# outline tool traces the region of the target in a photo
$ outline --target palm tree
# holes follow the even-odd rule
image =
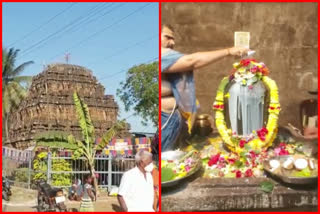
[[[94,187],[98,192],[98,188],[97,181],[95,175],[95,161],[96,151],[102,150],[112,139],[116,135],[125,127],[125,121],[117,121],[103,136],[98,144],[95,144],[95,130],[90,116],[88,107],[78,95],[75,91],[73,97],[74,101],[79,124],[82,131],[82,139],[77,139],[72,135],[67,135],[60,133],[56,132],[44,133],[36,137],[37,146],[42,146],[50,148],[64,148],[73,151],[72,159],[76,159],[80,157],[85,157],[87,162],[90,173],[94,179]]]
[[[26,92],[30,82],[31,82],[32,77],[28,76],[19,76],[24,70],[27,66],[33,63],[33,61],[24,62],[20,65],[16,67],[15,65],[17,54],[18,56],[19,49],[10,48],[8,52],[5,48],[2,51],[2,68],[3,66],[2,75],[2,112],[4,124],[5,134],[6,141],[8,138],[8,118],[11,111],[18,106],[22,99],[26,96]]]

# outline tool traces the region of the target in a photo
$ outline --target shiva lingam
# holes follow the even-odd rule
[[[226,146],[232,151],[237,153],[241,153],[245,146],[255,150],[260,150],[265,149],[271,146],[277,134],[278,126],[278,116],[280,111],[280,107],[277,84],[267,76],[269,71],[263,62],[259,63],[253,59],[244,59],[239,62],[234,64],[231,75],[222,79],[220,83],[214,104],[216,126]]]

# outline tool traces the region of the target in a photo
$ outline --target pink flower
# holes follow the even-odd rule
[[[186,166],[187,165],[191,165],[193,161],[192,158],[187,158],[185,161]]]
[[[221,169],[225,167],[225,164],[223,163],[218,163],[217,168]]]
[[[187,171],[188,173],[191,169],[191,167],[189,166],[185,166],[186,173]]]
[[[258,68],[257,66],[254,67],[250,69],[252,70],[250,70],[253,74],[257,72]]]
[[[249,85],[248,88],[250,90],[254,89],[253,88],[253,85]]]
[[[209,166],[215,165],[218,161],[220,157],[220,153],[216,154],[218,155],[213,155],[210,159],[208,163]]]
[[[244,174],[245,177],[252,177],[253,175],[252,169],[247,169]]]
[[[277,147],[279,148],[275,148],[274,151],[277,156],[280,154],[281,150],[281,148]]]

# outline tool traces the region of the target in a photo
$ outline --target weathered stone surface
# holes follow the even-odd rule
[[[305,186],[295,189],[281,185],[267,178],[221,178],[211,179],[197,178],[198,174],[189,179],[179,185],[179,186],[171,188],[162,188],[161,207],[162,211],[236,211],[234,210],[242,211],[249,210],[253,211],[288,210],[301,210],[308,211],[305,209],[316,211],[318,202],[317,193],[317,186]],[[265,193],[260,188],[260,183],[263,181],[272,181],[275,185],[272,193]]]
[[[299,105],[303,99],[316,98],[316,96],[308,94],[308,90],[316,89],[318,84],[318,25],[317,20],[318,14],[317,3],[216,3],[162,3],[162,23],[173,25],[176,36],[176,49],[184,53],[191,53],[202,51],[214,50],[233,46],[234,31],[249,31],[251,35],[250,47],[256,51],[254,57],[259,61],[263,61],[271,71],[270,77],[278,83],[282,108],[280,115],[280,124],[285,126],[289,122],[300,128],[299,111]],[[235,57],[229,57],[216,62],[209,66],[195,71],[196,91],[197,97],[200,103],[200,112],[212,114],[212,104],[219,83],[223,77],[229,75],[233,63],[240,59]]]
[[[9,122],[9,141],[5,142],[6,146],[11,146],[20,149],[24,149],[35,144],[33,137],[38,133],[45,131],[64,131],[72,134],[81,138],[81,130],[78,125],[78,121],[74,105],[73,94],[75,90],[88,106],[92,121],[95,127],[97,137],[101,137],[117,120],[118,110],[118,106],[112,95],[105,95],[103,86],[96,80],[91,71],[83,67],[69,64],[53,64],[48,66],[44,71],[34,77],[26,99],[22,102],[17,110],[10,115]],[[127,136],[128,134],[127,130],[120,134]]]

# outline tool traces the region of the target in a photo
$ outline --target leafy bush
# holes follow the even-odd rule
[[[19,182],[23,182],[27,183],[28,181],[28,168],[18,168],[17,170],[16,168],[14,175],[15,181]]]

